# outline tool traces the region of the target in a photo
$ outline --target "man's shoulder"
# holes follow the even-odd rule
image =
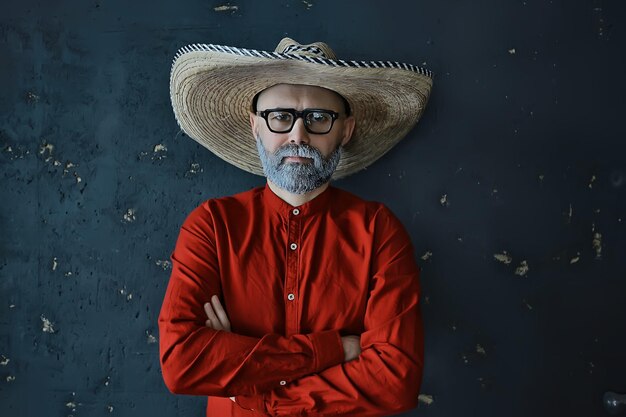
[[[214,197],[206,199],[203,201],[190,212],[189,217],[201,217],[213,215],[218,212],[223,212],[228,213],[247,206],[254,200],[261,197],[263,190],[262,186],[231,195]]]
[[[367,216],[376,216],[382,213],[385,214],[391,214],[391,212],[384,203],[374,200],[368,200],[341,188],[333,187],[333,206],[342,211],[352,211],[361,213]]]

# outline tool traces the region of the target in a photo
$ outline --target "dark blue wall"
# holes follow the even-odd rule
[[[417,128],[385,157],[366,170],[335,184],[365,198],[386,202],[410,231],[423,272],[423,310],[426,326],[426,364],[421,408],[407,415],[452,416],[603,416],[601,401],[604,390],[626,391],[626,168],[625,139],[626,7],[622,1],[515,0],[445,1],[215,1],[3,1],[0,14],[0,416],[203,416],[205,399],[171,395],[163,385],[159,370],[156,320],[170,271],[169,257],[184,217],[204,199],[240,192],[265,182],[221,161],[179,131],[170,108],[168,86],[170,63],[179,46],[203,42],[272,50],[285,34],[303,43],[326,40],[343,59],[385,59],[419,64],[436,72],[430,104]],[[215,11],[222,5],[237,6],[237,10]]]

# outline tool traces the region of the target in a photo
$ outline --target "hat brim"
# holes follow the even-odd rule
[[[253,174],[264,175],[249,121],[250,106],[254,96],[266,88],[280,83],[314,85],[336,91],[347,99],[357,123],[352,138],[344,148],[341,160],[333,176],[336,179],[349,175],[368,166],[389,151],[419,120],[426,106],[432,86],[432,76],[429,71],[418,71],[399,68],[338,66],[292,59],[278,59],[261,56],[249,56],[210,50],[190,50],[177,56],[173,64],[170,79],[170,92],[173,109],[179,125],[185,133],[224,160]]]

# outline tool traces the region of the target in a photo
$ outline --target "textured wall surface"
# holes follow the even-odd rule
[[[203,416],[205,399],[170,395],[160,378],[156,319],[171,270],[169,259],[183,218],[204,199],[236,193],[264,183],[263,178],[244,173],[218,159],[179,131],[171,110],[168,93],[169,66],[177,49],[185,44],[202,42],[271,50],[285,34],[303,43],[324,40],[344,59],[403,61],[427,67],[435,72],[433,95],[423,119],[404,141],[370,168],[334,184],[368,199],[383,201],[397,214],[411,234],[422,270],[423,310],[426,327],[426,361],[420,408],[405,415],[454,416],[603,416],[602,395],[607,390],[626,392],[626,152],[625,139],[626,7],[622,1],[511,0],[448,1],[218,1],[22,0],[0,5],[0,416]]]

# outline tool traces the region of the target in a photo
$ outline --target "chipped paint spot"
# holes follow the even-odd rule
[[[77,405],[75,402],[71,401],[67,403],[66,402],[65,406],[72,409],[72,411],[76,411]]]
[[[170,269],[171,269],[172,265],[170,261],[166,260],[157,260],[156,263],[157,266],[161,267],[164,271]]]
[[[479,344],[477,344],[476,347],[476,352],[482,355],[486,356],[486,352],[484,348]]]
[[[522,276],[526,275],[529,270],[529,268],[528,264],[526,260],[523,260],[517,268],[516,267],[515,274],[521,276]]]
[[[52,271],[55,271],[58,265],[57,261],[57,257],[54,257],[53,260],[52,267]]]
[[[573,213],[573,208],[570,202],[569,206],[568,217],[568,223],[571,223],[571,221]]]
[[[594,176],[593,174],[588,185],[588,189],[589,188],[591,189],[593,186],[594,181],[595,183],[596,178],[595,174]]]
[[[434,400],[432,395],[423,394],[419,394],[418,399],[418,401],[428,405],[432,404]]]
[[[577,252],[577,256],[576,256],[571,259],[570,260],[570,264],[572,264],[577,263],[580,259],[580,254],[581,253]]]
[[[503,263],[508,265],[509,264],[512,262],[512,257],[506,252],[508,251],[502,251],[502,253],[500,254],[495,254],[493,255],[495,259]]]
[[[439,201],[442,206],[449,206],[449,202],[448,199],[447,194],[443,194]]]
[[[197,163],[193,162],[192,164],[191,162],[190,168],[186,173],[186,175],[187,177],[195,175],[199,173],[203,172],[203,169],[201,168],[199,163]]]
[[[522,299],[522,301],[528,310],[533,310],[533,306],[530,304],[524,299],[523,301]]]
[[[114,407],[111,405],[107,405],[107,409],[109,413],[112,413],[114,411]]]
[[[33,92],[30,91],[26,93],[26,98],[28,102],[32,103],[36,103],[40,100],[40,96],[38,95]]]
[[[431,258],[432,257],[432,253],[431,251],[427,251],[424,255],[421,256],[421,259],[425,261]]]
[[[54,324],[44,316],[42,315],[40,316],[42,323],[42,331],[46,333],[50,333],[52,334],[56,332],[54,328]]]
[[[151,334],[147,329],[146,331],[147,339],[147,343],[149,344],[153,344],[157,343],[157,340],[155,336]]]
[[[121,295],[125,296],[125,297],[127,301],[131,301],[133,298],[133,294],[127,291],[126,288],[123,288],[119,290],[119,291]]]
[[[43,156],[44,157],[44,161],[47,162],[52,159],[52,153],[54,149],[54,145],[46,142],[45,142],[40,146],[39,150],[39,154]]]
[[[10,375],[6,377],[6,381],[8,382],[12,382],[15,381],[16,377],[11,375]]]
[[[601,258],[602,248],[602,236],[600,233],[596,232],[595,231],[594,236],[592,242],[592,246],[596,253],[596,259],[600,259]]]
[[[64,275],[64,276],[68,277],[73,275],[74,274],[70,271],[66,272]]]
[[[305,0],[302,0],[302,3],[306,6],[306,10],[308,10],[312,8],[313,7],[313,3],[311,3]]]
[[[124,213],[123,220],[126,221],[128,223],[134,222],[136,219],[135,212],[137,211],[133,208],[129,208],[125,214]]]
[[[11,360],[3,355],[0,355],[0,356],[2,359],[0,361],[0,366],[7,366],[10,361]]]
[[[16,307],[16,305],[14,304],[12,304],[8,306],[10,307],[8,308],[12,309]]]
[[[154,146],[152,160],[161,160],[165,158],[166,158],[167,147],[162,144],[158,144]]]
[[[238,6],[234,5],[231,6],[230,3],[227,3],[227,5],[225,5],[214,7],[214,11],[218,12],[231,11],[236,11],[238,10]]]
[[[541,173],[538,177],[541,182],[544,180],[544,175],[542,174]]]
[[[512,55],[514,55],[516,53],[516,49],[514,48],[512,48],[508,50],[508,53]]]

